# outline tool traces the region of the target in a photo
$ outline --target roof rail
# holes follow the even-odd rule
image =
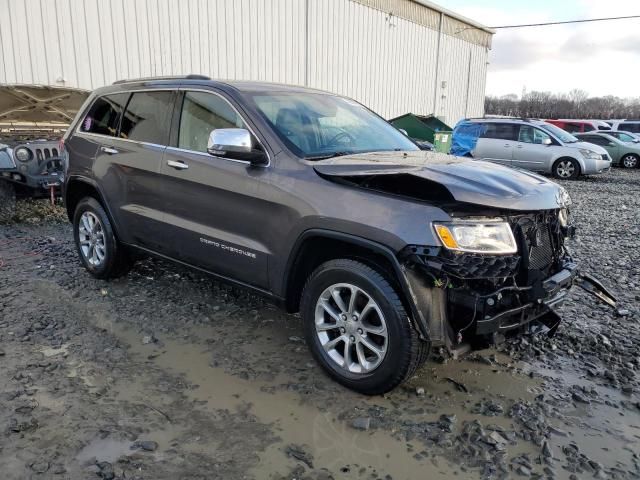
[[[209,76],[198,74],[187,74],[189,75],[167,76],[145,77],[129,79],[124,79],[113,82],[113,85],[135,82],[151,81],[162,80],[177,80],[181,79],[198,80],[212,80]]]
[[[512,120],[531,121],[538,120],[540,119],[525,117],[521,117],[502,115],[493,115],[489,114],[482,117],[470,117],[465,120],[476,120],[480,119],[485,120]]]

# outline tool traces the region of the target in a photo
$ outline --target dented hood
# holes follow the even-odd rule
[[[350,155],[314,162],[314,168],[321,176],[344,178],[384,175],[394,175],[398,176],[409,175],[425,179],[425,189],[431,188],[430,182],[435,182],[445,187],[456,201],[497,208],[523,211],[555,209],[570,205],[570,199],[565,189],[559,185],[537,174],[525,170],[515,169],[493,163],[462,158],[435,152],[421,151],[409,152],[376,152]]]

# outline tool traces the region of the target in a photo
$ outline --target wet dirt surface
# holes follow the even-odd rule
[[[562,310],[565,320],[555,337],[528,336],[454,360],[435,355],[410,382],[384,397],[362,397],[331,382],[313,361],[303,341],[298,316],[287,315],[261,299],[166,262],[150,259],[139,262],[125,278],[108,282],[93,279],[81,267],[71,241],[71,227],[52,214],[40,223],[30,220],[0,227],[0,479],[107,479],[268,479],[567,478],[640,478],[640,308],[640,270],[639,239],[640,171],[617,171],[564,185],[572,195],[579,234],[569,247],[584,268],[600,277],[620,298],[620,312],[614,313],[575,288]]]

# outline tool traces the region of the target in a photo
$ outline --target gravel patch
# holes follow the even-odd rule
[[[211,278],[152,258],[139,262],[125,278],[108,282],[94,280],[80,266],[64,212],[35,202],[19,203],[19,222],[0,227],[0,462],[2,478],[219,479],[311,479],[518,478],[640,478],[640,272],[638,207],[640,202],[640,172],[615,169],[608,174],[563,183],[573,197],[578,236],[567,246],[583,269],[601,279],[619,299],[618,312],[599,304],[577,288],[562,308],[563,322],[554,337],[528,335],[456,360],[443,357],[426,364],[409,383],[384,397],[364,398],[331,382],[313,362],[302,339],[298,316],[287,315],[252,294],[214,282]]]

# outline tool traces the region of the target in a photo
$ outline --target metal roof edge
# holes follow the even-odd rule
[[[484,31],[493,35],[497,32],[496,31],[480,23],[470,19],[438,5],[429,0],[410,0],[423,6],[436,11],[467,24],[476,28]]]

